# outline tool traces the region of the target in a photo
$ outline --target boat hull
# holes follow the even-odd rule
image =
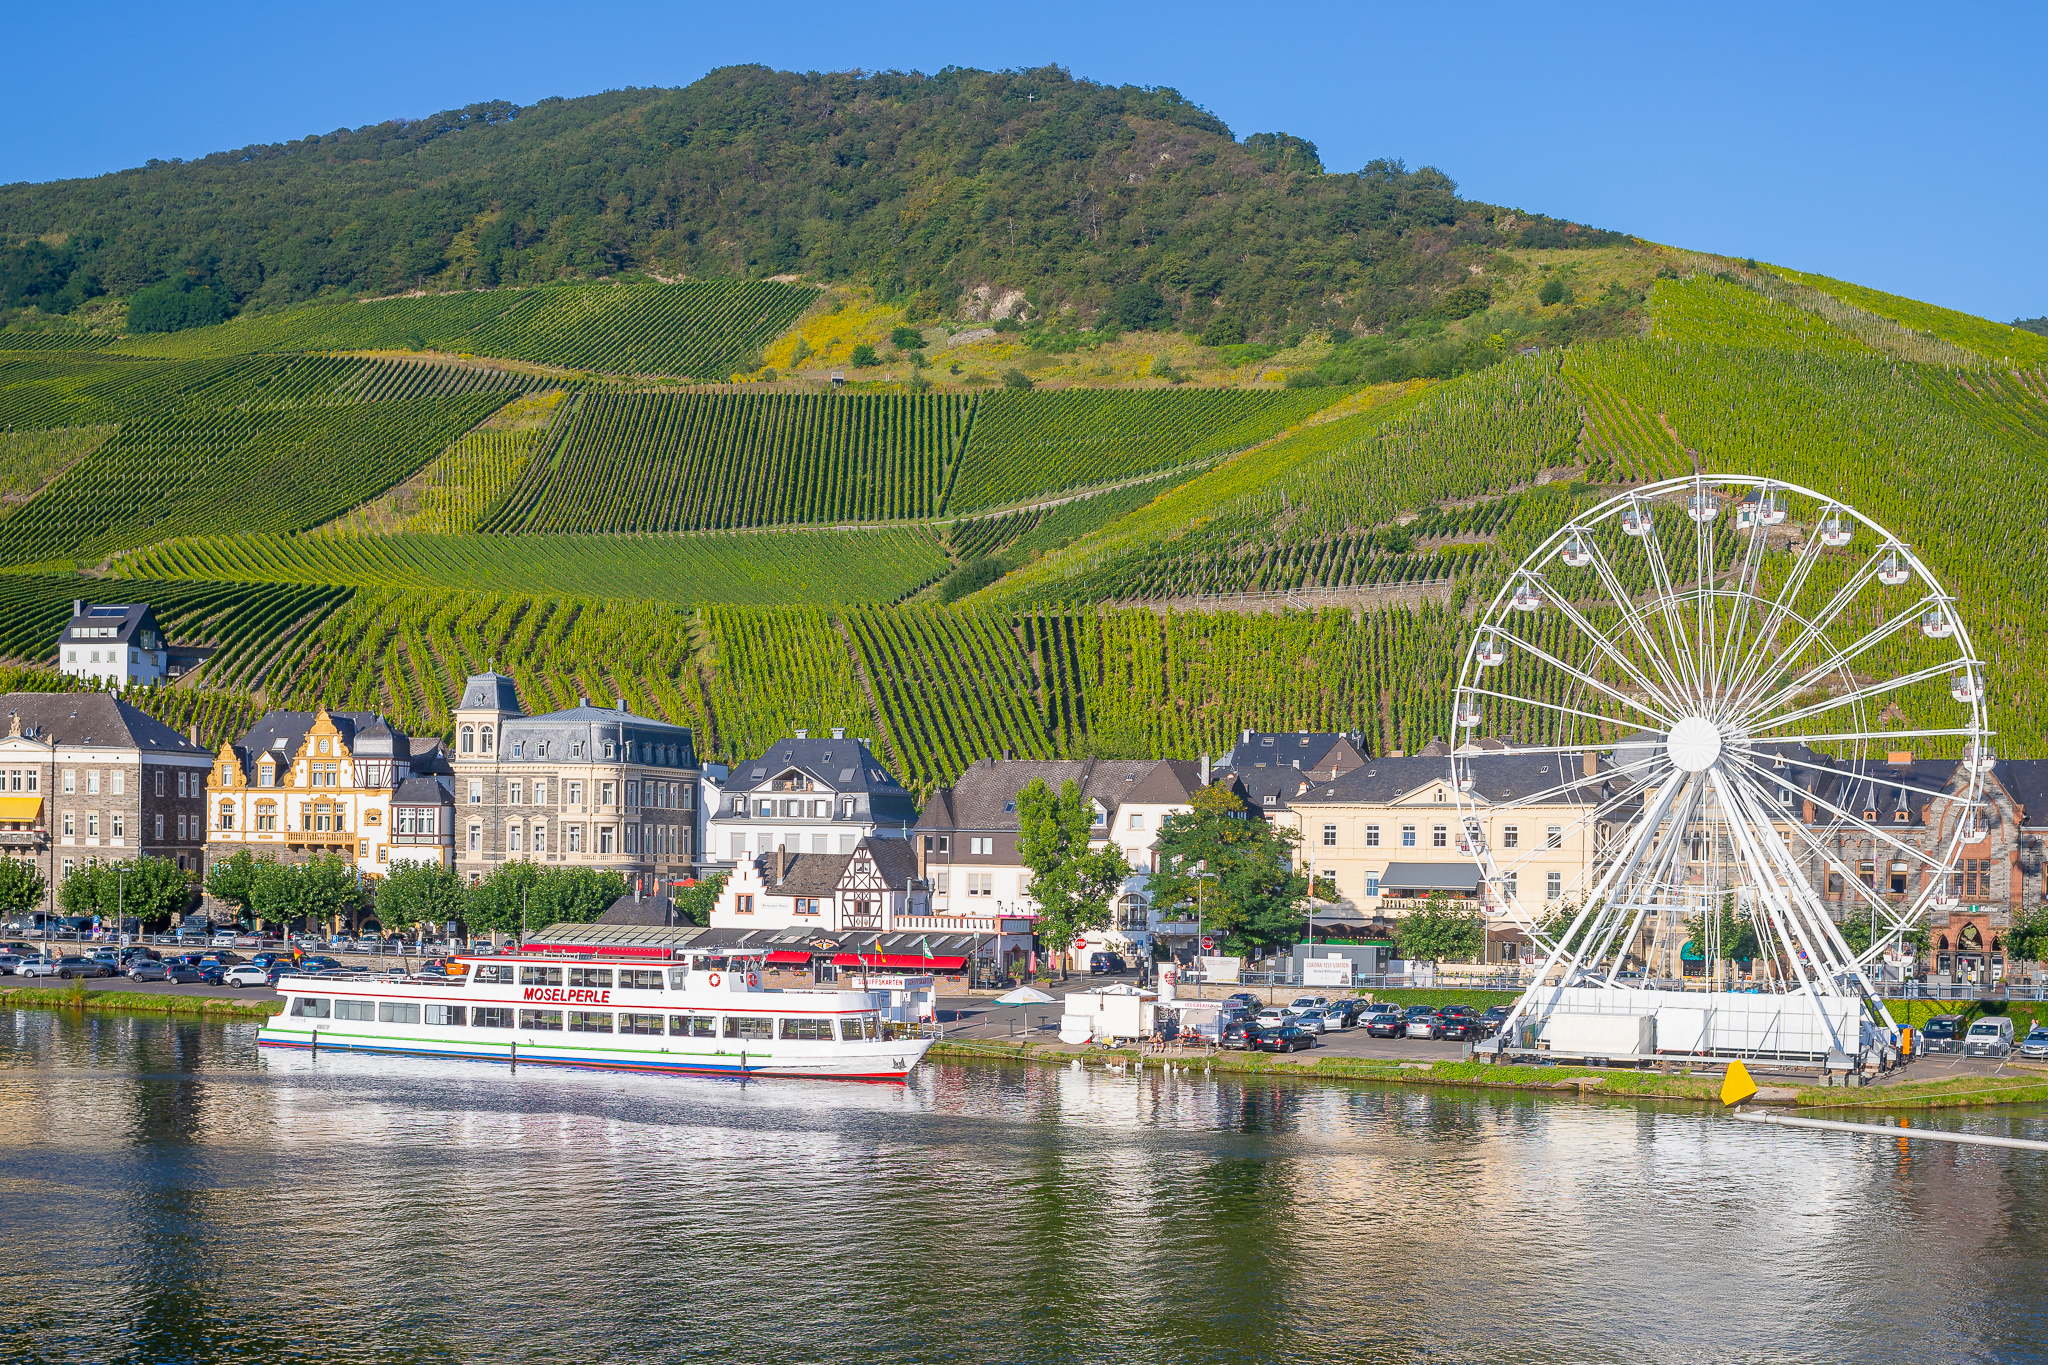
[[[258,1032],[258,1045],[307,1051],[332,1050],[648,1073],[764,1078],[795,1078],[903,1081],[920,1062],[935,1039],[913,1038],[857,1046],[837,1045],[828,1053],[805,1054],[800,1044],[772,1043],[760,1050],[691,1052],[661,1048],[589,1047],[524,1039],[499,1041],[395,1037],[386,1026],[369,1035],[340,1028],[298,1029],[267,1024]]]

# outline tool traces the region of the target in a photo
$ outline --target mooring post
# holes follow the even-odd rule
[[[516,1072],[517,1060],[517,1044],[515,1039],[510,1045],[510,1052],[509,1057],[511,1068]]]

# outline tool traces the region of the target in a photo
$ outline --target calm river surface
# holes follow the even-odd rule
[[[1690,1109],[1456,1093],[991,1067],[927,1067],[907,1087],[647,1078],[412,1060],[257,1053],[253,1026],[0,1012],[0,1361],[960,1361],[964,1362],[1869,1361],[2028,1360],[2048,1349],[2048,1156],[1754,1128]],[[2048,1133],[2041,1114],[1947,1119],[1999,1131]]]

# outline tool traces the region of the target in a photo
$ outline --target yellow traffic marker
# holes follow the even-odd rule
[[[1758,1092],[1758,1088],[1740,1060],[1733,1060],[1727,1068],[1719,1096],[1725,1105],[1735,1105]]]

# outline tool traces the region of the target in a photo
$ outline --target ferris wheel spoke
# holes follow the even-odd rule
[[[1557,703],[1530,697],[1520,696],[1474,686],[1466,686],[1460,690],[1471,696],[1489,697],[1513,703],[1517,706],[1532,707],[1578,717],[1604,725],[1614,725],[1614,718],[1580,710]],[[1572,747],[1594,747],[1588,745]]]
[[[1590,829],[1595,832],[1597,844],[1597,829],[1602,820],[1609,818],[1626,803],[1624,798],[1616,798],[1588,809],[1567,824],[1558,827],[1558,846],[1549,845],[1547,830],[1526,849],[1518,848],[1513,858],[1502,860],[1493,847],[1494,840],[1486,840],[1488,855],[1494,859],[1500,871],[1517,873],[1532,866],[1551,861],[1548,855],[1562,851],[1575,836]],[[1511,808],[1503,811],[1489,811],[1488,815],[1513,817],[1519,810]]]
[[[1697,667],[1698,660],[1686,639],[1686,634],[1677,614],[1678,591],[1672,580],[1652,512],[1648,518],[1648,526],[1642,538],[1645,557],[1650,567],[1654,589],[1657,593],[1656,609],[1663,621],[1665,634],[1688,696],[1683,699],[1697,704],[1703,695],[1703,683]]]
[[[1825,840],[1810,830],[1800,821],[1787,821],[1787,826],[1815,857],[1831,867],[1842,866],[1840,860],[1827,846]],[[1900,914],[1877,893],[1874,887],[1862,881],[1860,877],[1850,877],[1845,870],[1842,875],[1845,888],[1853,886],[1857,895],[1874,909],[1890,917]],[[1931,882],[1906,913],[1916,915],[1923,902],[1939,889],[1937,882]]]
[[[1656,641],[1645,620],[1644,614],[1631,598],[1604,549],[1589,534],[1584,542],[1593,556],[1596,577],[1606,591],[1621,621],[1665,684],[1661,695],[1668,706],[1675,710],[1677,699],[1683,696],[1685,689],[1675,672],[1671,661]],[[1649,686],[1645,680],[1645,689],[1659,696],[1658,689]]]
[[[1831,672],[1845,670],[1857,658],[1916,624],[1928,604],[1939,599],[1923,598],[1912,611],[1898,614],[1844,647],[1829,646],[1829,654],[1796,678],[1780,684],[1770,696],[1750,706],[1753,690],[1734,699],[1739,716],[1781,705]]]
[[[1759,721],[1748,727],[1752,738],[1800,721],[1880,696],[1884,696],[1921,683],[1947,677],[1957,671],[1957,663],[1951,662],[1932,666],[1880,683],[1859,687],[1848,693],[1763,721]]]
[[[1850,606],[1865,587],[1874,579],[1878,561],[1873,557],[1860,566],[1817,614],[1806,621],[1799,636],[1779,657],[1779,677],[1792,669],[1808,646],[1817,640],[1825,643],[1825,634],[1839,615]]]
[[[1769,743],[1794,741],[1810,745],[1815,743],[1886,741],[1910,738],[1952,738],[1957,737],[1976,738],[1985,733],[1975,728],[1926,728],[1877,731],[1849,731],[1826,733],[1803,733],[1772,737],[1751,733],[1750,740]]]
[[[1869,822],[1816,793],[1809,793],[1808,797],[1816,807],[1839,817],[1842,825],[1858,831],[1875,842],[1881,842],[1932,867],[1946,866],[1941,860],[1896,838],[1882,827]]]
[[[1768,647],[1787,618],[1797,619],[1790,610],[1803,591],[1807,580],[1822,558],[1823,542],[1817,533],[1807,539],[1791,572],[1775,597],[1765,625],[1759,632],[1759,647],[1752,651],[1738,679],[1737,695],[1747,692],[1753,679],[1770,655]]]
[[[1675,722],[1671,717],[1566,662],[1538,646],[1511,633],[1502,632],[1501,638],[1510,640],[1524,651],[1622,705],[1635,709],[1667,729]]]
[[[1772,767],[1777,759],[1782,758],[1785,764],[1811,771],[1836,775],[1851,774],[1851,770],[1774,753]],[[1910,783],[1887,778],[1881,784],[1888,790],[1903,790],[1935,799],[1953,799],[1952,794],[1943,790],[1923,787]],[[1748,765],[1761,775],[1771,772],[1753,752]],[[1806,788],[1794,786],[1794,790],[1804,792]]]
[[[1776,867],[1775,899],[1782,908],[1789,928],[1795,931],[1807,949],[1805,967],[1811,968],[1811,977],[1802,969],[1798,953],[1792,955],[1792,965],[1811,986],[1826,985],[1829,995],[1842,991],[1844,974],[1854,974],[1865,993],[1875,994],[1856,966],[1856,959],[1785,842],[1776,836],[1775,827],[1756,806],[1754,790],[1744,790],[1743,778],[1731,773],[1728,780],[1743,819],[1742,836],[1752,845],[1754,855]]]
[[[1526,806],[1548,804],[1587,788],[1604,784],[1621,775],[1653,770],[1664,759],[1654,754],[1633,762],[1570,777],[1551,787],[1529,794],[1498,802],[1487,802],[1479,778],[1480,774],[1472,765],[1494,757],[1522,757],[1521,750],[1502,755],[1479,754],[1463,757],[1463,767],[1453,764],[1454,787],[1461,810],[1469,800],[1474,813],[1519,809]],[[1632,792],[1617,792],[1610,800],[1626,802]]]
[[[1587,683],[1662,721],[1667,729],[1673,722],[1670,718],[1677,710],[1674,700],[1646,677],[1633,661],[1613,646],[1612,642],[1573,605],[1560,594],[1553,594],[1552,600],[1565,619],[1575,626],[1640,687],[1663,706],[1663,712],[1659,712],[1587,675],[1579,674],[1568,665],[1555,660],[1556,666],[1572,671]],[[1535,652],[1535,647],[1518,639],[1521,644]]]

